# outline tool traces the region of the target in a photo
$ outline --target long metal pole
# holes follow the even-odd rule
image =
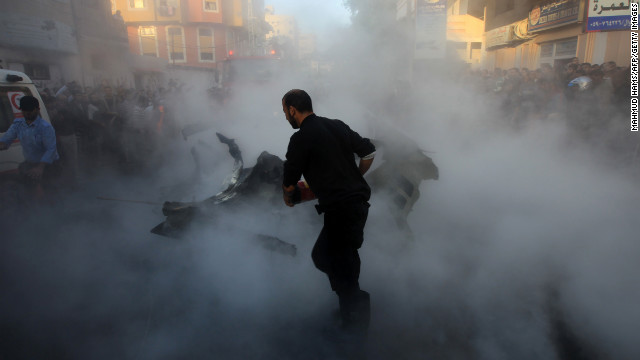
[[[83,47],[80,39],[82,35],[80,29],[78,25],[78,20],[76,8],[77,0],[73,0],[69,3],[72,13],[73,23],[75,30],[76,40],[78,48],[78,57],[80,60],[80,67],[82,88],[84,89],[86,87],[85,72],[85,62],[83,58],[84,54],[83,53]]]

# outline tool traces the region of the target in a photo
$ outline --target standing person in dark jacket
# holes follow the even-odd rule
[[[367,139],[362,137],[342,121],[317,116],[313,112],[311,98],[304,90],[295,89],[286,93],[282,100],[283,110],[287,119],[293,128],[299,130],[291,136],[286,156],[283,181],[284,201],[287,206],[293,207],[298,182],[303,174],[311,190],[316,196],[319,203],[316,207],[320,214],[324,213],[324,225],[312,252],[312,258],[316,267],[328,275],[331,287],[338,295],[343,328],[347,330],[365,331],[368,327],[370,315],[369,294],[359,288],[360,261],[358,250],[363,242],[363,231],[368,214],[370,189],[363,176],[372,164],[375,153],[375,146]],[[359,166],[355,162],[354,153],[360,157]]]

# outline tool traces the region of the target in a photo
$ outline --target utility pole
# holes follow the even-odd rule
[[[78,55],[77,57],[80,61],[81,83],[84,90],[86,85],[85,72],[85,61],[84,57],[85,55],[83,51],[84,47],[83,44],[83,40],[81,40],[82,34],[82,30],[79,24],[80,21],[77,12],[76,6],[79,6],[77,0],[72,0],[69,4],[72,14],[73,21],[73,25],[75,30],[75,35],[78,48]],[[65,79],[66,82],[70,79]]]
[[[171,51],[170,56],[172,61],[172,65],[176,66],[175,65],[175,38],[174,34],[171,34]],[[170,27],[169,29],[171,29]]]
[[[256,48],[255,35],[255,20],[253,10],[253,4],[252,0],[247,0],[248,14],[248,30],[250,53],[252,55],[256,55],[255,53]]]

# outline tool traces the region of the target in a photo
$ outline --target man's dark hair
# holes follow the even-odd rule
[[[24,96],[20,99],[20,110],[27,111],[31,111],[35,109],[39,108],[39,102],[35,97],[28,95]]]
[[[298,89],[292,89],[285,94],[282,99],[286,107],[292,106],[300,112],[313,112],[312,101],[310,97],[304,90]]]

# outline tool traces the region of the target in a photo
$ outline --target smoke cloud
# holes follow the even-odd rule
[[[166,218],[160,213],[163,200],[199,201],[220,191],[234,164],[226,147],[215,138],[216,131],[236,140],[248,168],[263,150],[283,158],[291,131],[282,113],[281,96],[292,87],[309,90],[317,115],[342,119],[365,137],[381,137],[384,123],[407,135],[432,157],[441,172],[439,180],[421,182],[421,196],[407,219],[415,238],[411,242],[393,221],[388,198],[375,188],[361,256],[361,287],[372,294],[372,325],[363,351],[370,359],[640,359],[636,341],[640,312],[636,303],[640,293],[636,221],[640,202],[637,186],[637,162],[622,161],[578,138],[563,119],[531,121],[515,129],[488,96],[442,76],[437,68],[426,74],[424,81],[415,82],[398,107],[388,105],[398,77],[385,69],[394,59],[375,52],[376,44],[350,35],[335,46],[349,48],[361,55],[318,80],[289,73],[273,84],[244,88],[225,105],[216,105],[200,93],[207,86],[191,79],[180,126],[201,120],[213,126],[185,140],[179,137],[163,142],[156,167],[142,175],[107,172],[84,182],[79,190],[62,195],[55,204],[3,212],[0,263],[0,333],[2,358],[141,359],[206,358],[227,359],[348,359],[351,355],[325,334],[332,324],[331,312],[339,306],[325,276],[314,268],[309,254],[323,223],[309,202],[290,209],[248,199],[240,207],[222,208],[211,217],[197,221],[182,239],[163,238],[148,231]],[[272,235],[297,246],[297,256],[290,257],[263,249],[254,239],[256,234]],[[200,142],[206,144],[210,173],[193,183],[194,162],[190,150]],[[99,200],[95,196],[148,201],[159,205]],[[382,166],[383,160],[378,156],[373,166]],[[618,136],[615,129],[602,136]]]

